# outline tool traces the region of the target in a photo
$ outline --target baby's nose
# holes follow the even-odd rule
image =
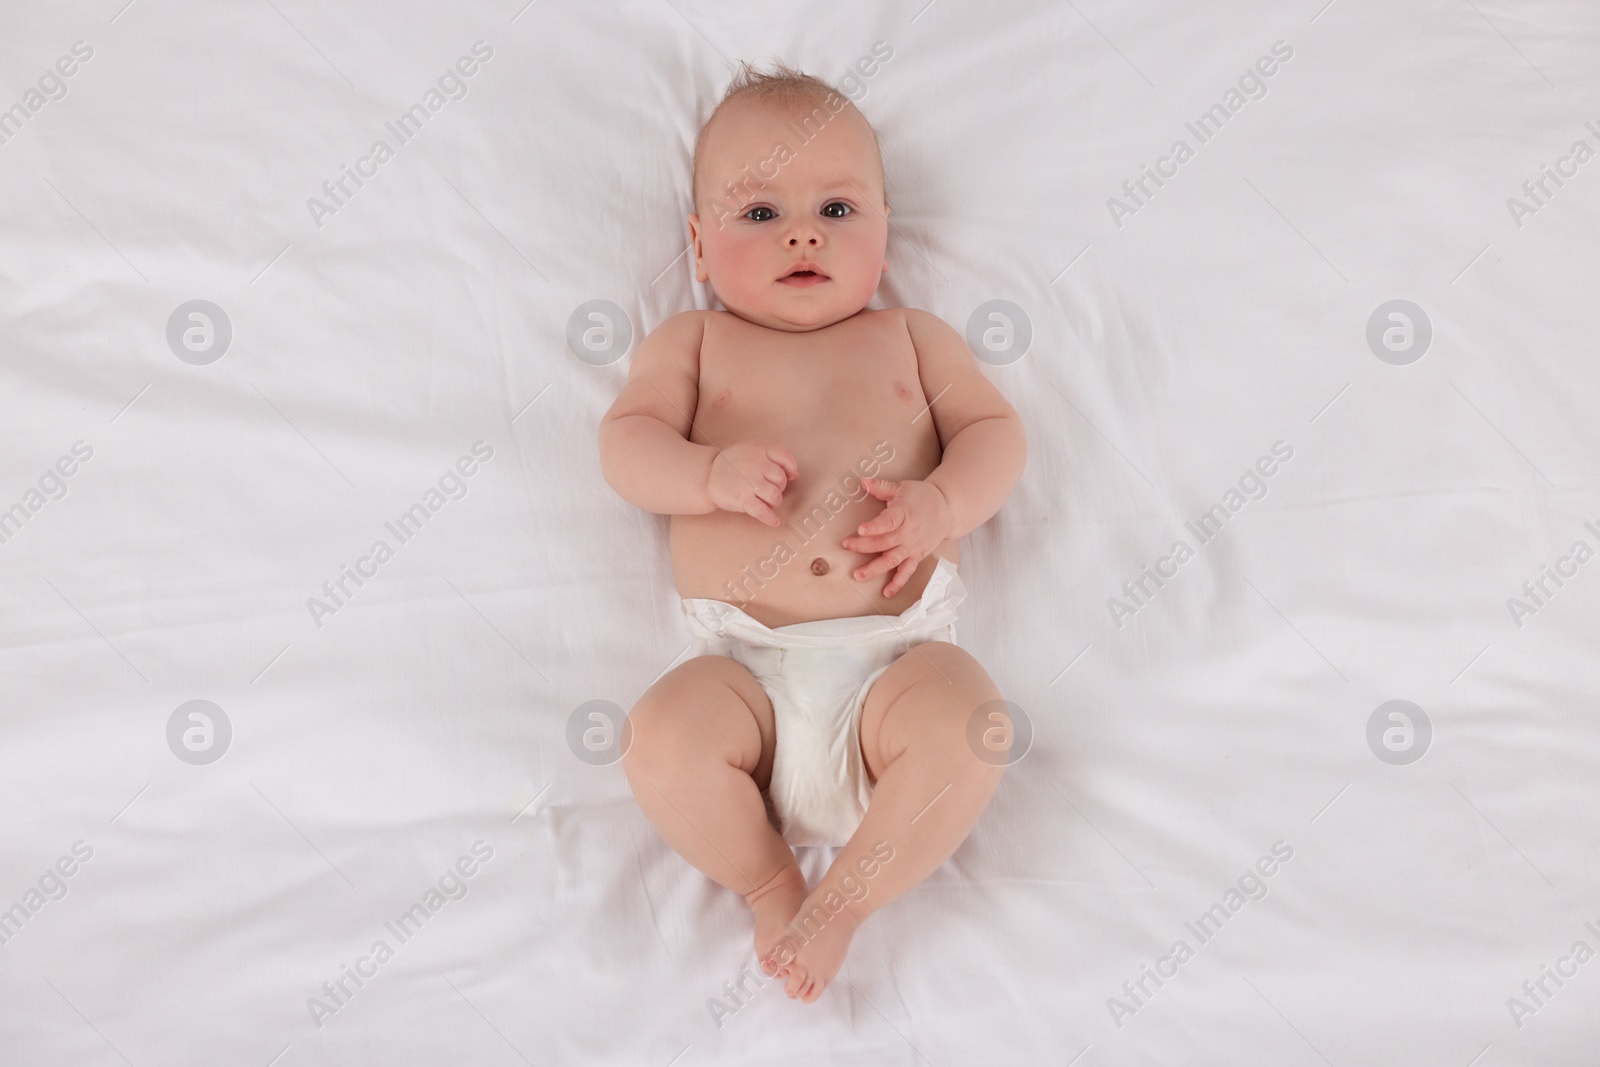
[[[819,242],[817,237],[813,234],[807,238],[806,243],[810,245],[817,245]],[[792,246],[800,244],[800,238],[797,236],[791,236],[788,243]]]

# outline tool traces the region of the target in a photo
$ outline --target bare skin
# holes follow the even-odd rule
[[[795,459],[800,474],[783,488],[775,527],[730,510],[673,516],[669,544],[679,594],[731,601],[769,628],[815,619],[901,612],[917,601],[940,555],[959,563],[956,539],[944,537],[893,597],[882,596],[886,583],[853,581],[852,572],[871,563],[876,554],[848,550],[841,542],[883,511],[884,504],[859,485],[861,475],[894,480],[923,479],[939,465],[941,446],[918,379],[917,357],[901,310],[865,310],[833,326],[805,333],[787,333],[756,326],[727,313],[705,313],[699,358],[699,398],[690,440],[716,448],[754,439],[779,444]]]
[[[899,613],[917,601],[941,556],[957,562],[957,540],[994,515],[1021,475],[1026,445],[1016,413],[984,376],[961,337],[936,317],[911,309],[867,310],[885,265],[888,207],[875,140],[860,113],[836,96],[836,103],[735,99],[720,111],[706,132],[695,214],[689,217],[698,278],[710,282],[727,311],[684,313],[662,323],[639,347],[626,384],[600,426],[602,471],[621,496],[646,510],[671,516],[670,550],[679,595],[727,600],[770,627],[817,619]],[[838,972],[859,923],[940,867],[971,830],[997,785],[1003,768],[973,755],[965,731],[974,711],[1000,694],[971,654],[944,642],[926,642],[897,659],[869,691],[860,723],[861,751],[874,792],[867,814],[813,890],[763,805],[777,739],[770,699],[750,672],[727,656],[697,656],[658,679],[630,712],[634,735],[623,765],[640,808],[669,844],[712,880],[742,895],[753,911],[757,957],[793,998],[814,1002]],[[758,166],[808,118],[815,134],[775,168]]]

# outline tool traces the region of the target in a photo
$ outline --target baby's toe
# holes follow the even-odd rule
[[[791,964],[787,969],[786,994],[791,998],[799,998],[808,983],[807,973],[797,966]]]

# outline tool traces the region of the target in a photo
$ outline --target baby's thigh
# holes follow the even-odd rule
[[[692,658],[662,676],[640,698],[628,716],[632,736],[623,761],[630,772],[648,768],[652,774],[697,774],[711,761],[720,761],[749,773],[762,790],[769,786],[776,733],[771,700],[755,677],[741,664],[726,656],[708,655]]]
[[[970,754],[967,733],[972,716],[980,707],[1000,699],[1000,692],[982,665],[967,651],[947,641],[930,641],[912,647],[892,663],[872,686],[863,705],[859,730],[862,755],[873,784],[889,766],[916,741],[934,742],[962,760]]]

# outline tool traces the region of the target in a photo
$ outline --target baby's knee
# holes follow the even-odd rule
[[[646,770],[653,778],[685,763],[684,757],[695,747],[695,730],[679,704],[656,693],[646,693],[628,714],[629,738],[622,762],[629,775]]]
[[[1011,745],[1014,726],[1008,708],[988,673],[969,652],[949,642],[926,642],[906,655],[919,657],[918,679],[907,696],[919,706],[922,731],[933,743],[955,754],[964,753],[1004,764]]]

